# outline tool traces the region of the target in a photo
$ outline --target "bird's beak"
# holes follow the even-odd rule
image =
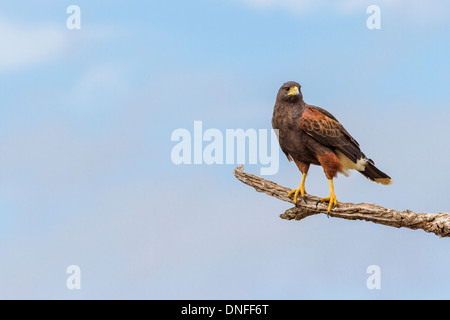
[[[291,88],[290,89],[287,94],[287,95],[291,96],[292,95],[299,95],[300,93],[299,88],[296,86],[295,86]]]

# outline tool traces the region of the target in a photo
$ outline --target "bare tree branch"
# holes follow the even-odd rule
[[[403,211],[399,211],[392,209],[388,209],[378,205],[365,203],[358,204],[346,203],[341,203],[331,211],[330,217],[352,220],[362,220],[397,228],[403,227],[415,230],[421,229],[427,232],[433,233],[441,237],[450,237],[450,213],[416,213],[409,210]],[[294,200],[286,196],[291,189],[282,186],[249,173],[244,172],[243,165],[235,169],[234,174],[237,179],[246,184],[256,189],[256,191],[264,193],[284,201],[294,204]],[[320,198],[310,195],[305,195],[305,201],[298,201],[297,205],[280,215],[281,219],[294,220],[301,220],[309,216],[321,213],[326,213],[328,204],[317,203]]]

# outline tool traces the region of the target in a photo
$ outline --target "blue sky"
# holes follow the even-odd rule
[[[300,81],[306,102],[326,108],[340,120],[361,145],[365,153],[396,181],[389,188],[370,183],[357,173],[336,179],[337,199],[346,202],[370,202],[398,209],[432,212],[449,211],[446,162],[450,155],[449,67],[449,4],[443,0],[424,5],[424,1],[311,1],[275,0],[157,1],[19,1],[0,2],[0,222],[0,299],[94,299],[98,298],[151,299],[350,299],[449,298],[449,241],[424,232],[389,228],[364,222],[344,221],[318,216],[299,222],[286,222],[278,217],[289,205],[260,194],[238,182],[232,175],[234,165],[174,165],[171,160],[171,133],[180,127],[192,130],[194,121],[202,120],[204,128],[269,128],[276,93],[283,82],[290,80]],[[267,178],[285,186],[297,187],[301,176],[293,164],[281,157],[279,174]],[[316,195],[327,195],[329,186],[320,168],[314,167],[307,178],[307,191]],[[72,264],[81,266],[81,290],[67,290],[65,269]],[[81,30],[66,29],[66,8],[73,3],[81,7]],[[366,8],[373,3],[381,7],[381,30],[368,30]],[[367,266],[380,265],[382,290],[367,290]],[[260,167],[251,165],[246,170],[257,174]]]

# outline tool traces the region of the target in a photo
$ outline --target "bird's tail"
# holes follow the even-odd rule
[[[375,166],[373,162],[369,161],[366,165],[364,170],[359,172],[365,176],[367,178],[372,181],[385,185],[390,185],[394,182],[393,181],[389,176],[381,171],[377,168]]]

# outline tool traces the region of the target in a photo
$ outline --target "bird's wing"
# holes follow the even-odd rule
[[[321,108],[313,106],[309,106],[305,110],[299,120],[299,125],[303,131],[323,145],[333,149],[337,149],[355,163],[360,159],[365,157],[361,151],[358,143],[339,122],[336,118],[327,111]]]

